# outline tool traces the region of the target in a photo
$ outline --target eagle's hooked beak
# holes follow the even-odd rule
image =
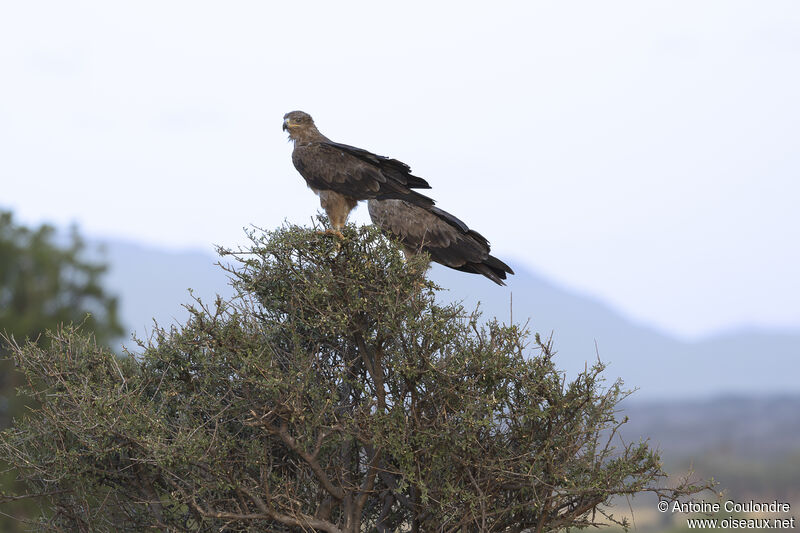
[[[284,131],[288,131],[289,127],[288,126],[288,119],[284,119],[282,127],[283,132]]]

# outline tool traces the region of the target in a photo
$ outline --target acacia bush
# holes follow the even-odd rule
[[[235,262],[227,267],[238,295],[229,301],[193,302],[190,321],[180,327],[158,328],[139,354],[118,358],[72,327],[57,330],[48,346],[11,344],[13,355],[38,406],[0,437],[0,457],[16,466],[31,495],[40,495],[50,512],[39,521],[41,529],[69,531],[315,531],[338,532],[381,531],[549,531],[607,522],[613,496],[651,490],[668,499],[697,492],[702,487],[681,481],[668,490],[658,454],[644,442],[622,445],[613,436],[620,423],[616,405],[626,394],[620,382],[603,383],[599,362],[568,383],[554,365],[551,347],[515,324],[484,323],[458,305],[440,305],[434,298],[438,288],[425,279],[425,257],[404,261],[398,247],[372,227],[346,227],[344,241],[311,229],[288,226],[273,232],[252,231],[250,248],[229,254]]]

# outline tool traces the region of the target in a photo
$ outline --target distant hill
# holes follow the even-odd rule
[[[431,272],[432,279],[447,290],[440,293],[444,301],[462,301],[469,310],[480,302],[484,316],[508,321],[510,317],[509,299],[513,291],[513,320],[522,323],[530,318],[530,328],[546,337],[552,332],[559,366],[571,375],[596,360],[595,343],[601,360],[609,364],[606,374],[609,379],[622,377],[628,386],[641,388],[634,396],[637,400],[654,399],[703,398],[725,393],[741,394],[800,393],[800,331],[737,331],[692,343],[683,342],[645,325],[635,323],[601,301],[563,289],[515,263],[516,275],[510,278],[509,287],[501,288],[483,278],[454,271],[435,265]],[[184,322],[188,314],[180,305],[190,302],[188,288],[205,301],[211,302],[216,294],[228,295],[232,292],[212,250],[172,252],[123,241],[105,242],[107,260],[111,266],[107,281],[109,288],[120,295],[122,322],[145,338],[154,318],[162,325]]]
[[[686,397],[709,397],[721,394],[767,394],[800,392],[800,382],[796,377],[800,368],[800,330],[788,331],[739,330],[693,342],[684,342],[648,326],[633,321],[599,300],[564,289],[515,263],[516,275],[511,277],[508,288],[501,288],[483,279],[463,274],[435,265],[431,277],[448,290],[442,297],[462,301],[467,308],[473,308],[480,302],[485,315],[508,321],[510,314],[509,298],[513,292],[513,318],[516,323],[530,319],[529,328],[545,337],[552,333],[559,366],[571,376],[598,358],[609,365],[606,371],[608,377],[622,377],[627,386],[641,388],[633,397],[640,399],[682,399]]]
[[[749,459],[755,462],[767,463],[787,459],[800,453],[800,395],[765,395],[761,396],[725,395],[702,400],[646,401],[634,402],[630,400],[623,402],[623,411],[630,419],[621,432],[627,441],[649,438],[656,445],[667,451],[669,460],[678,460],[715,454]]]

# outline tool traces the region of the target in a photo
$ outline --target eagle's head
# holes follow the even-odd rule
[[[292,111],[284,115],[282,130],[289,132],[289,138],[296,141],[319,133],[314,124],[312,117],[308,114],[302,111]]]

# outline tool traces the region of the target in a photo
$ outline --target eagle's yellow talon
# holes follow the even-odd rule
[[[315,232],[320,235],[331,235],[335,236],[341,240],[345,240],[345,237],[339,230],[335,229],[326,229],[328,230],[320,231]]]

